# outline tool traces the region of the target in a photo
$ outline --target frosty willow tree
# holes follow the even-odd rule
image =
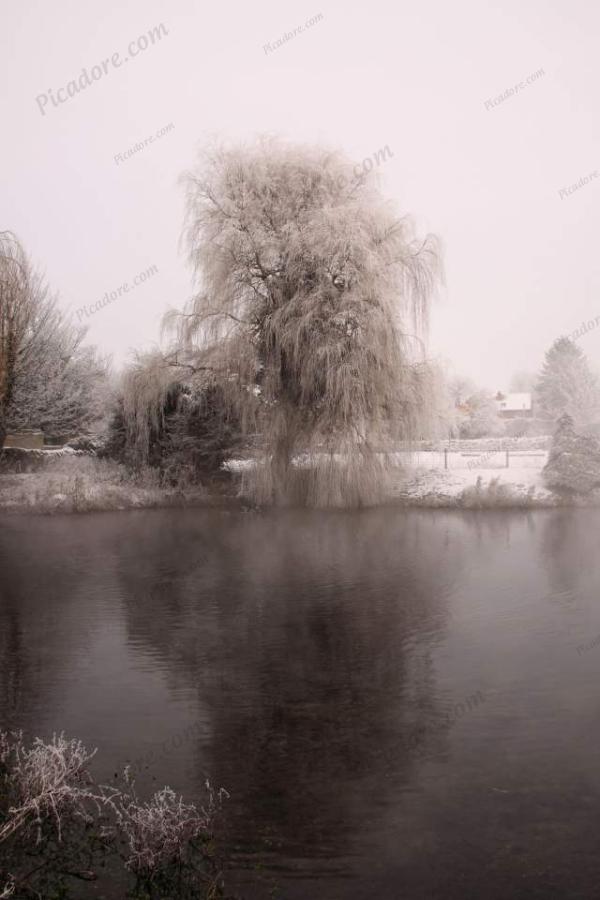
[[[246,431],[258,435],[265,457],[252,472],[248,488],[260,502],[290,502],[314,505],[351,505],[377,501],[384,484],[387,467],[385,451],[393,438],[417,436],[427,413],[428,382],[422,352],[429,302],[440,271],[438,244],[432,236],[416,241],[410,219],[398,217],[367,175],[357,179],[350,163],[338,154],[268,140],[250,147],[220,148],[204,156],[198,170],[184,175],[187,194],[186,244],[198,289],[185,310],[168,314],[166,326],[175,339],[170,360],[220,379]]]

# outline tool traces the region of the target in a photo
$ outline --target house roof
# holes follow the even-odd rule
[[[500,400],[496,400],[498,411],[514,411],[523,410],[530,411],[532,408],[532,394],[529,392],[523,392],[519,393],[508,393],[503,395],[503,399]]]

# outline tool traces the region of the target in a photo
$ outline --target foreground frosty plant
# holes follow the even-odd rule
[[[213,827],[216,813],[226,792],[222,790],[215,795],[207,781],[208,801],[205,808],[186,803],[166,786],[146,802],[139,801],[126,769],[124,790],[95,784],[87,767],[97,751],[89,752],[80,741],[55,735],[47,744],[37,737],[30,748],[26,746],[21,732],[0,733],[0,899],[56,896],[67,897],[69,879],[95,880],[98,860],[108,854],[120,859],[136,880],[127,896],[149,899],[167,896],[216,898],[223,896],[222,877],[216,854]]]
[[[129,855],[125,863],[127,868],[139,875],[149,876],[165,866],[179,865],[185,862],[191,843],[197,840],[208,842],[212,839],[212,829],[216,805],[213,792],[207,780],[206,785],[209,796],[208,808],[197,809],[196,805],[184,803],[182,796],[178,797],[168,786],[155,793],[148,803],[140,803],[134,794],[120,794],[116,803],[117,823],[128,843]],[[229,796],[222,788],[218,793],[219,805],[223,796]]]
[[[15,886],[13,882],[8,882],[4,887],[0,896],[0,900],[6,900],[10,897],[14,895]]]
[[[30,750],[24,746],[22,732],[10,736],[0,732],[0,765],[4,773],[3,780],[10,781],[15,797],[15,805],[9,807],[7,819],[0,830],[0,843],[20,829],[27,831],[33,826],[36,834],[36,845],[42,842],[42,826],[49,818],[55,824],[58,842],[62,841],[62,818],[68,814],[88,823],[90,817],[85,808],[89,801],[96,802],[95,796],[90,788],[91,780],[86,767],[97,751],[89,753],[79,740],[66,740],[63,735],[53,735],[51,743],[45,744],[40,738],[36,738]]]

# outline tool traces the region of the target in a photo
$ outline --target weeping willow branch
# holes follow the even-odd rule
[[[163,328],[190,369],[207,366],[227,384],[227,396],[250,433],[260,433],[266,458],[254,469],[255,495],[267,501],[336,505],[372,501],[384,479],[385,462],[378,449],[398,439],[419,436],[431,411],[429,378],[415,363],[423,361],[431,296],[442,276],[440,244],[433,235],[417,240],[410,217],[397,215],[367,176],[357,185],[351,176],[353,164],[337,153],[263,139],[251,147],[216,147],[205,154],[197,170],[183,177],[188,194],[184,241],[198,290],[184,309],[167,314]],[[300,454],[307,462],[301,474],[297,461]],[[159,379],[153,390],[164,390]],[[137,393],[144,404],[144,389]]]

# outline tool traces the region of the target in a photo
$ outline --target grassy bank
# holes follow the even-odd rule
[[[83,454],[43,451],[46,456],[32,460],[31,471],[14,471],[5,466],[0,472],[0,510],[21,513],[35,513],[80,512],[135,509],[179,505],[210,505],[224,501],[223,491],[215,490],[210,492],[199,485],[183,490],[160,486],[158,470],[147,468],[135,473],[115,461]]]
[[[250,459],[234,461],[231,465],[232,479],[214,480],[207,488],[199,485],[178,488],[161,485],[157,469],[147,468],[134,472],[118,462],[75,451],[51,450],[47,451],[28,451],[21,461],[7,464],[0,455],[0,510],[7,512],[32,513],[82,512],[180,506],[244,505],[243,497],[239,496],[243,472],[255,464]],[[389,494],[389,503],[407,507],[478,509],[489,508],[542,508],[565,505],[600,505],[600,493],[595,492],[580,498],[562,497],[544,487],[541,473],[546,460],[545,455],[530,456],[532,448],[521,443],[515,447],[524,451],[508,468],[499,467],[496,448],[490,449],[486,441],[464,442],[461,467],[444,469],[443,455],[419,451],[411,455],[398,454],[398,465]]]

